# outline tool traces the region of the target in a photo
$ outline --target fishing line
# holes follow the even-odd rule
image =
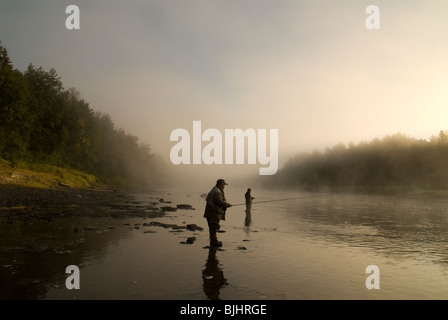
[[[329,194],[322,194],[320,195],[304,196],[300,197],[288,198],[279,199],[269,200],[259,201],[253,202],[250,204],[265,203],[271,202],[282,201],[293,200],[310,198],[321,197],[331,195]],[[247,205],[245,204],[247,203],[239,203],[237,204],[233,204],[232,207],[235,206]]]

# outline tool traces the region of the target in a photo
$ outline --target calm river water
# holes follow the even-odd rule
[[[157,299],[167,300],[188,299],[249,299],[253,300],[352,299],[448,299],[448,200],[423,200],[376,196],[348,195],[323,195],[315,198],[306,193],[253,190],[254,202],[250,215],[245,213],[245,205],[230,207],[218,237],[224,245],[221,251],[208,249],[208,231],[205,219],[202,217],[205,201],[199,194],[209,192],[205,189],[202,193],[164,192],[149,195],[137,194],[136,199],[143,203],[153,203],[156,196],[175,203],[191,204],[196,210],[179,210],[158,218],[68,218],[51,221],[39,221],[27,226],[0,223],[2,250],[0,261],[0,299]],[[65,268],[74,264],[80,268],[80,289],[68,290],[65,285],[66,277]],[[379,289],[367,289],[366,284],[368,265],[377,265],[379,272]],[[244,202],[244,190],[228,187],[226,191],[227,199],[234,204]],[[183,226],[194,223],[204,231],[166,228],[151,222]],[[42,240],[31,249],[23,244],[28,236]],[[302,199],[257,203],[255,202],[298,197]],[[190,237],[196,238],[192,244],[183,243]],[[74,228],[80,228],[80,232],[73,232]]]

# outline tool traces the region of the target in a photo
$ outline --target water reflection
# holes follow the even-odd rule
[[[405,199],[377,196],[347,196],[333,196],[316,200],[303,201],[297,208],[284,204],[285,209],[295,216],[295,228],[312,237],[318,237],[334,244],[347,244],[353,247],[365,247],[395,258],[404,258],[411,257],[419,259],[430,259],[437,263],[444,264],[448,263],[448,254],[447,250],[448,238],[448,218],[447,209],[448,205],[447,200]]]
[[[245,212],[246,214],[244,224],[247,227],[249,227],[252,221],[251,210],[249,209],[248,211],[247,208]]]
[[[62,218],[49,221],[39,219],[30,220],[18,219],[0,219],[0,300],[11,299],[43,299],[51,288],[64,288],[67,275],[64,270],[70,265],[76,265],[81,268],[87,263],[94,263],[103,258],[107,252],[106,248],[113,242],[130,236],[130,229],[126,227],[118,228],[112,232],[112,224],[117,222],[110,219],[106,220],[85,218]],[[73,231],[79,229],[77,233]]]
[[[220,300],[220,289],[229,284],[224,277],[224,273],[222,269],[216,256],[217,249],[213,247],[209,248],[208,256],[206,261],[205,268],[202,272],[203,284],[203,290],[208,299],[213,300]]]

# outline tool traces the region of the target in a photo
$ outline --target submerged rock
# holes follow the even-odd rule
[[[197,237],[189,237],[185,240],[187,241],[183,241],[179,243],[186,244],[193,244],[195,242],[196,238]]]
[[[186,226],[180,226],[175,224],[171,224],[153,221],[149,223],[143,223],[143,226],[147,227],[150,226],[155,226],[162,227],[166,229],[172,228],[170,229],[174,230],[171,232],[182,232],[183,230],[196,231],[201,231],[204,229],[194,224],[189,224]]]
[[[177,204],[177,209],[190,210],[194,210],[196,209],[191,206],[193,205],[185,204]]]
[[[144,226],[157,226],[165,228],[171,228],[177,226],[173,224],[169,224],[158,222],[152,222],[148,224],[144,224]]]
[[[198,226],[195,224],[188,224],[186,227],[187,230],[192,231],[203,231],[203,228]]]
[[[177,208],[176,207],[164,206],[160,208],[161,210],[165,212],[167,211],[172,212],[177,211]]]
[[[196,238],[197,237],[188,237],[186,242],[191,244],[195,242]]]

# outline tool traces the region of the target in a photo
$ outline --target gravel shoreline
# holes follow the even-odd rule
[[[162,216],[164,212],[160,207],[140,203],[133,198],[130,191],[99,189],[80,189],[64,187],[51,189],[37,188],[7,184],[0,184],[0,215],[29,216],[48,216],[52,218],[68,216],[104,216],[121,217],[140,216],[155,217]]]

